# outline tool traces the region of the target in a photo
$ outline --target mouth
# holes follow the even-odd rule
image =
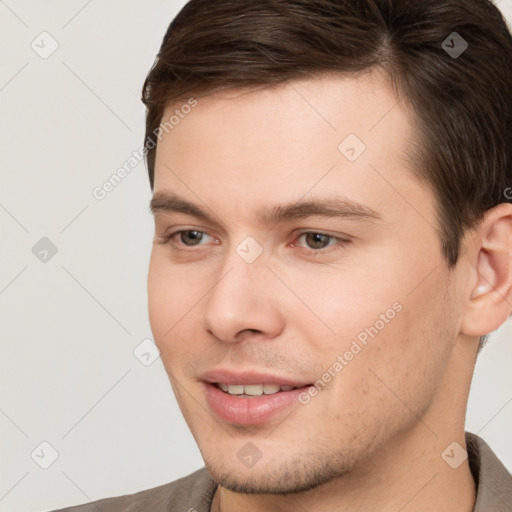
[[[298,389],[296,386],[272,384],[238,384],[216,383],[211,384],[225,393],[234,396],[238,396],[247,398],[265,395],[273,395],[280,392],[286,392]]]
[[[238,426],[243,425],[247,426],[262,425],[273,419],[277,419],[290,409],[300,406],[299,396],[309,388],[312,384],[297,387],[290,385],[264,384],[230,384],[218,382],[203,382],[204,391],[209,408],[217,418],[224,422]]]

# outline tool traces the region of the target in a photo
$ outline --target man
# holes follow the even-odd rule
[[[182,412],[204,458],[205,468],[175,482],[126,496],[110,498],[65,510],[230,512],[291,511],[467,512],[512,511],[512,478],[483,440],[464,431],[466,405],[477,352],[486,335],[499,327],[512,312],[512,207],[508,188],[512,182],[512,38],[499,11],[487,0],[433,0],[425,3],[402,0],[190,0],[171,24],[142,91],[147,111],[145,143],[155,221],[155,237],[148,278],[149,312],[154,338]]]

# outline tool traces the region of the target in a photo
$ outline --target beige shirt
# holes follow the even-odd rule
[[[209,512],[217,485],[203,467],[190,475],[164,485],[132,494],[108,498],[69,508],[61,509],[53,512]],[[512,477],[487,444],[479,437],[470,433],[466,433],[466,439],[469,463],[474,478],[477,485],[477,498],[473,512],[512,512]]]

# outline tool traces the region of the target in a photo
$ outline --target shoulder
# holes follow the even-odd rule
[[[100,511],[105,512],[171,512],[175,510],[181,512],[208,512],[217,485],[211,478],[204,467],[189,475],[169,483],[153,488],[122,496],[106,498],[80,505],[57,510],[52,512],[96,512]]]
[[[477,497],[475,505],[474,512],[484,512],[492,510],[508,512],[512,510],[512,476],[485,441],[481,438],[466,431],[466,440],[468,456],[470,467],[477,486]]]

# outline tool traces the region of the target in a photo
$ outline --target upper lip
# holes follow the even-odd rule
[[[205,371],[201,376],[201,380],[211,383],[219,383],[235,385],[268,384],[273,384],[281,386],[293,386],[299,388],[312,384],[308,381],[292,379],[257,371],[251,371],[235,372],[224,369]]]

